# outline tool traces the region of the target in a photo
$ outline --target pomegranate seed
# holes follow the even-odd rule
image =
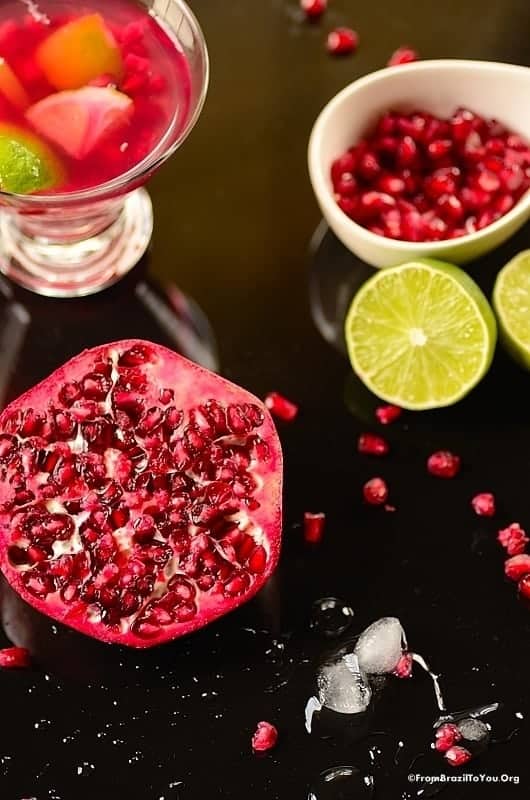
[[[494,199],[492,207],[495,212],[502,216],[509,212],[513,207],[515,202],[513,196],[510,194],[503,194],[499,195]]]
[[[420,113],[416,113],[409,115],[398,115],[397,120],[397,127],[399,132],[404,136],[408,136],[418,142],[423,138],[427,123],[427,115]]]
[[[419,56],[417,52],[408,46],[403,46],[394,51],[386,65],[390,67],[410,63],[419,60]]]
[[[348,152],[356,163],[355,171],[342,169],[335,161],[332,168],[332,178],[338,205],[350,218],[378,236],[414,242],[433,242],[457,238],[482,230],[510,211],[519,198],[530,186],[530,146],[522,144],[521,138],[508,132],[494,120],[487,120],[461,107],[448,121],[424,112],[405,113],[387,112],[380,117],[371,133]],[[338,187],[342,173],[348,171],[357,178],[356,186],[348,175]],[[508,145],[508,139],[514,143],[513,148]]]
[[[357,190],[357,182],[353,174],[349,173],[343,173],[336,185],[336,191],[341,195],[346,196],[350,196],[355,194]]]
[[[512,192],[518,190],[522,185],[524,181],[524,174],[521,168],[514,164],[511,168],[503,169],[498,176],[503,189],[508,192]]]
[[[427,467],[430,474],[440,478],[450,479],[455,477],[460,470],[461,462],[460,457],[448,451],[439,451],[432,454],[427,461]]]
[[[414,139],[410,136],[404,136],[398,145],[397,156],[397,162],[400,167],[407,167],[413,165],[416,160],[418,153],[418,149]]]
[[[396,132],[396,115],[392,112],[387,112],[381,116],[377,123],[376,130],[377,134],[383,137],[388,136]]]
[[[388,498],[388,488],[386,482],[381,478],[377,477],[368,481],[363,488],[363,495],[366,502],[371,505],[384,505]]]
[[[266,567],[267,561],[267,554],[265,550],[262,546],[257,546],[251,554],[248,561],[248,567],[250,572],[254,574],[260,574],[264,572]]]
[[[452,148],[452,141],[449,139],[435,139],[428,144],[427,149],[428,154],[431,158],[436,160],[442,158],[450,152]]]
[[[412,673],[413,665],[413,658],[411,653],[405,652],[401,657],[398,663],[393,672],[396,677],[403,678],[407,678],[411,677]]]
[[[500,188],[501,182],[499,178],[495,173],[488,170],[485,170],[476,177],[476,185],[485,192],[494,193]]]
[[[299,411],[299,407],[277,392],[270,392],[265,399],[265,405],[272,414],[283,421],[290,422],[294,420],[297,416]]]
[[[255,752],[265,752],[275,747],[278,739],[278,731],[276,727],[270,723],[265,721],[262,721],[258,723],[256,731],[252,738],[252,747]]]
[[[451,766],[456,767],[461,766],[469,762],[472,757],[470,752],[466,749],[460,746],[453,746],[446,752],[444,756],[446,760]]]
[[[512,523],[507,528],[500,530],[497,537],[499,542],[506,550],[509,556],[515,556],[524,553],[526,545],[530,540],[518,523]]]
[[[496,511],[494,494],[489,493],[479,493],[471,499],[471,504],[475,513],[479,516],[485,516],[490,517],[494,516]]]
[[[311,20],[319,19],[327,9],[327,0],[300,0],[300,6],[305,15]]]
[[[379,456],[386,455],[389,451],[389,446],[385,439],[379,436],[372,434],[361,434],[358,441],[358,449],[359,453]]]
[[[437,171],[425,180],[425,191],[428,196],[434,199],[438,199],[444,195],[454,195],[456,188],[455,176],[442,172]]]
[[[402,414],[402,409],[394,405],[384,405],[386,406],[381,406],[376,409],[375,414],[379,422],[384,425],[390,424],[397,420]]]
[[[530,600],[530,575],[524,575],[519,582],[518,586],[518,590],[521,595],[526,599]]]
[[[349,151],[339,158],[333,163],[331,172],[332,176],[332,180],[334,185],[341,179],[343,174],[347,173],[351,174],[355,169],[356,163],[356,159],[352,151]]]
[[[357,199],[355,199],[348,197],[340,197],[337,202],[340,209],[349,217],[353,219],[357,213],[358,205]]]
[[[442,724],[436,731],[435,736],[435,747],[438,752],[445,753],[457,742],[461,740],[462,736],[458,727],[454,724],[450,723]]]
[[[385,194],[396,195],[402,194],[406,188],[406,184],[404,179],[398,176],[388,175],[384,175],[379,179],[378,186],[379,190]]]
[[[359,36],[354,30],[344,27],[340,27],[329,33],[326,44],[328,52],[334,55],[346,55],[352,53],[357,49],[359,42]]]
[[[464,217],[464,209],[462,203],[456,196],[447,194],[440,197],[437,202],[437,207],[439,208],[440,212],[448,222],[459,222]]]
[[[530,573],[530,555],[526,554],[518,554],[506,560],[504,567],[505,574],[510,580],[517,581]]]
[[[326,518],[325,514],[321,512],[318,513],[304,512],[304,537],[306,542],[314,544],[319,543],[323,536]]]
[[[25,668],[29,667],[31,663],[31,659],[29,651],[27,649],[20,647],[13,647],[0,650],[0,668],[9,669]]]
[[[361,177],[368,181],[375,179],[381,174],[381,165],[376,155],[370,151],[362,155],[357,166],[357,171]]]
[[[491,194],[479,188],[464,187],[461,192],[461,196],[462,202],[465,208],[472,211],[480,210],[491,204]]]
[[[398,145],[399,141],[396,137],[387,135],[382,137],[376,143],[377,152],[393,156],[397,150]]]
[[[369,214],[377,214],[387,209],[394,207],[396,203],[395,199],[390,195],[380,192],[374,191],[370,191],[362,194],[360,198],[360,205],[362,210]]]

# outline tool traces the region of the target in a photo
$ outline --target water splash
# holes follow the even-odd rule
[[[413,661],[417,663],[429,676],[433,682],[433,686],[438,709],[442,712],[446,710],[446,707],[441,688],[438,675],[433,672],[428,664],[422,656],[416,653],[412,653]]]

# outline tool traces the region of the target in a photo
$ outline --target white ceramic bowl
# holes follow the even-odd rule
[[[351,220],[339,208],[334,198],[330,172],[333,161],[359,140],[386,110],[406,111],[422,110],[447,118],[461,105],[483,116],[495,118],[530,141],[530,68],[499,63],[461,60],[435,60],[388,68],[368,75],[352,83],[332,99],[321,113],[312,131],[309,147],[309,172],[314,191],[324,216],[332,230],[348,248],[366,262],[376,267],[387,267],[425,255],[460,264],[473,260],[498,246],[519,229],[530,217],[530,191],[525,194],[509,213],[481,231],[448,241],[417,243],[393,240],[374,234]]]

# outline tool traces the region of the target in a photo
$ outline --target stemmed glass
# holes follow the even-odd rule
[[[73,193],[24,195],[0,192],[0,270],[14,282],[39,294],[56,297],[72,297],[92,294],[116,282],[134,267],[145,252],[151,240],[153,228],[153,214],[151,201],[143,185],[178,148],[191,132],[201,112],[208,88],[209,64],[205,39],[196,17],[183,0],[130,0],[145,6],[177,43],[188,61],[190,77],[190,109],[184,126],[175,119],[161,140],[143,161],[127,172],[101,185]]]

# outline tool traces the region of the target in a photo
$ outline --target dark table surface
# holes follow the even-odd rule
[[[0,382],[2,401],[13,397],[84,346],[132,335],[162,340],[261,395],[276,388],[301,404],[296,424],[280,427],[286,464],[284,552],[278,572],[260,596],[244,608],[190,638],[144,653],[109,648],[57,627],[31,611],[4,587],[2,609],[6,639],[31,646],[37,665],[32,671],[0,674],[0,797],[4,800],[112,800],[303,799],[321,771],[343,763],[373,776],[378,800],[421,796],[422,786],[406,783],[410,765],[418,755],[413,773],[448,774],[428,750],[436,712],[429,680],[419,673],[413,681],[391,683],[380,701],[368,738],[352,743],[345,734],[323,739],[305,732],[302,712],[313,687],[315,663],[330,644],[308,626],[313,601],[335,595],[354,608],[352,635],[381,615],[399,615],[411,643],[440,673],[451,711],[499,700],[507,703],[494,737],[503,739],[464,771],[473,775],[514,776],[520,784],[448,784],[443,797],[527,797],[530,789],[527,721],[530,614],[503,579],[502,555],[494,537],[498,526],[516,520],[529,526],[530,380],[499,353],[489,376],[469,400],[450,411],[405,417],[388,431],[393,455],[377,465],[356,453],[356,439],[360,431],[374,429],[373,401],[354,380],[342,350],[340,331],[345,307],[365,270],[322,229],[308,248],[320,218],[307,179],[305,153],[310,127],[324,103],[347,82],[382,65],[396,46],[410,42],[426,57],[462,57],[530,63],[530,7],[527,0],[476,0],[355,2],[335,0],[321,27],[301,24],[295,0],[194,0],[212,55],[212,85],[204,115],[186,145],[151,183],[157,226],[148,262],[121,285],[97,297],[67,302],[41,299],[3,287]],[[355,57],[334,61],[322,49],[326,29],[349,23],[361,33],[361,47]],[[453,482],[438,482],[426,475],[425,457],[437,448],[452,448],[463,456],[463,473]],[[387,477],[397,513],[378,513],[361,505],[360,486],[377,472]],[[498,266],[528,243],[528,230],[471,271],[489,293]],[[258,720],[274,721],[281,733],[278,748],[264,759],[252,755],[249,741]],[[326,538],[316,552],[303,544],[300,525],[304,510],[327,512]],[[496,521],[480,521],[469,508],[470,496],[481,490],[496,491],[500,509]]]

